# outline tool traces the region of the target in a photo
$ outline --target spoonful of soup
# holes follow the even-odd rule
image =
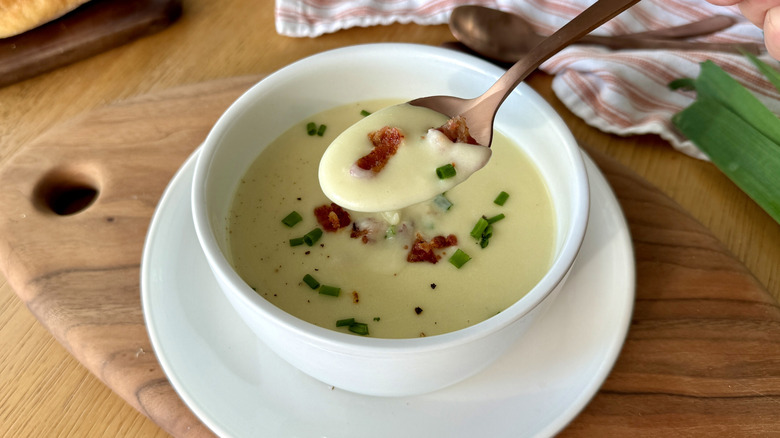
[[[331,201],[349,210],[367,212],[393,211],[431,199],[455,186],[486,165],[490,158],[493,135],[493,125],[497,111],[509,94],[531,73],[546,60],[565,47],[639,1],[635,0],[599,0],[531,50],[479,97],[467,99],[450,96],[433,96],[420,98],[375,112],[347,129],[334,140],[323,155],[319,168],[319,182],[324,193]]]

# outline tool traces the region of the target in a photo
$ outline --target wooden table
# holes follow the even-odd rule
[[[352,44],[387,41],[437,45],[452,39],[446,26],[395,25],[343,31],[313,39],[292,39],[275,34],[272,3],[247,0],[225,0],[218,2],[185,0],[183,17],[169,29],[78,63],[0,90],[0,166],[43,131],[93,109],[141,94],[214,79],[268,73],[305,56],[333,48]],[[120,399],[68,354],[34,318],[4,279],[0,279],[0,436],[166,436],[163,430]],[[562,114],[575,136],[615,159],[653,183],[713,232],[773,296],[780,301],[780,226],[711,165],[686,157],[655,136],[620,138],[596,131],[568,112],[550,91],[550,77],[537,73],[528,82]]]

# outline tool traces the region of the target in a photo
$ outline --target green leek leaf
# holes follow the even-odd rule
[[[682,78],[671,81],[667,86],[672,90],[676,90],[681,89],[686,91],[690,91],[695,90],[695,79],[689,78]]]
[[[700,96],[693,104],[673,117],[673,121],[678,128],[707,155],[717,167],[780,224],[780,146],[769,138],[746,119],[716,99]],[[780,121],[775,118],[775,124],[780,125]]]
[[[704,152],[719,169],[780,224],[780,119],[768,109],[752,94],[713,62],[705,61],[701,65],[700,75],[694,80],[682,79],[670,84],[670,88],[692,87],[697,93],[697,101],[673,117],[672,121],[678,129]],[[780,90],[780,73],[754,56],[747,55],[750,59],[769,80]]]
[[[713,62],[708,60],[701,64],[701,72],[695,82],[695,88],[697,92],[697,99],[712,98],[729,109],[739,117],[746,121],[776,144],[780,145],[780,122],[775,114],[769,110],[752,94],[737,81],[729,75]],[[702,125],[701,130],[710,125]]]
[[[779,72],[761,60],[756,56],[750,53],[744,53],[749,59],[758,69],[774,86],[780,92],[780,72]]]

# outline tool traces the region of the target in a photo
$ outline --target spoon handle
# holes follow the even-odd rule
[[[493,122],[499,107],[510,93],[531,73],[546,60],[574,41],[580,38],[633,5],[640,0],[599,0],[539,44],[515,64],[492,86],[482,95],[473,100],[471,107],[461,114],[466,118],[472,136],[482,144],[489,145],[492,141]]]
[[[615,35],[611,38],[641,38],[664,39],[681,39],[707,35],[727,29],[737,23],[738,21],[735,17],[723,15],[714,15],[701,20],[681,25],[640,32],[622,35]],[[593,35],[586,35],[579,42],[584,43]]]
[[[712,43],[696,42],[672,39],[648,38],[639,38],[632,36],[600,36],[588,35],[575,42],[577,44],[588,44],[597,45],[617,50],[628,49],[645,49],[678,50],[688,51],[692,50],[709,51],[729,53],[738,53],[747,52],[756,55],[762,53],[763,45],[747,43],[740,44],[722,43]]]

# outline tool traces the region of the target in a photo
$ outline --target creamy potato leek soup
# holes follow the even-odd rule
[[[472,174],[486,165],[491,155],[491,149],[479,145],[468,134],[464,120],[457,118],[448,121],[447,117],[433,110],[404,103],[387,107],[366,117],[341,133],[325,151],[319,166],[319,184],[326,196],[341,207],[362,212],[394,211],[424,201],[429,200],[463,182]],[[366,144],[374,146],[368,155],[365,150]],[[370,132],[370,144],[365,140]]]
[[[321,156],[340,133],[367,115],[398,102],[392,101],[372,101],[337,107],[301,121],[271,143],[252,164],[237,189],[228,223],[232,264],[243,279],[261,296],[290,314],[321,327],[358,335],[388,338],[406,338],[437,335],[461,329],[490,318],[519,300],[543,277],[553,260],[555,227],[552,201],[540,173],[520,148],[497,131],[492,146],[492,155],[484,168],[446,192],[400,210],[368,213],[345,209],[326,197],[319,184],[318,172]],[[404,135],[419,135],[396,126]],[[389,168],[395,164],[391,158],[384,166]],[[373,149],[368,142],[366,155]]]

